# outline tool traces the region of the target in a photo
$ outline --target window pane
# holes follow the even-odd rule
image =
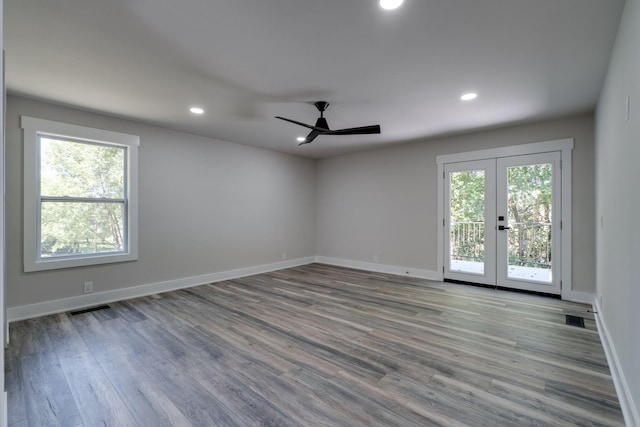
[[[125,148],[98,145],[44,136],[40,136],[40,192],[41,196],[62,197],[105,198],[124,199],[125,168],[124,163]]]
[[[124,233],[124,203],[88,203],[66,202],[51,202],[43,201],[41,208],[41,245],[40,258],[49,257],[124,251],[123,237]]]

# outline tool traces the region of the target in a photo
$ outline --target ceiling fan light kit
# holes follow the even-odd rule
[[[320,116],[317,120],[315,126],[279,116],[274,117],[312,130],[311,131],[304,140],[302,137],[298,138],[299,146],[310,143],[317,137],[320,135],[351,135],[374,134],[380,134],[381,130],[380,125],[373,125],[341,129],[335,130],[331,130],[326,119],[322,116],[329,105],[329,103],[325,101],[318,101],[314,104],[320,113]]]

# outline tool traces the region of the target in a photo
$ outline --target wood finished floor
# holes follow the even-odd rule
[[[623,420],[606,360],[588,306],[541,297],[312,264],[306,266],[111,304],[112,309],[77,315],[59,314],[10,324],[10,345],[6,351],[9,426],[364,426],[622,426]],[[565,325],[565,314],[585,317],[585,329]]]

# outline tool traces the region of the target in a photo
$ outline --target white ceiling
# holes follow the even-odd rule
[[[624,0],[406,0],[402,8],[392,12],[381,10],[375,0],[5,0],[6,83],[9,92],[154,124],[186,132],[316,158],[430,137],[593,110],[599,95]],[[348,136],[320,136],[311,144],[298,147],[294,137],[307,134],[305,129],[272,118],[278,115],[313,124],[318,115],[312,102],[323,99],[332,103],[325,115],[332,128],[381,124],[382,135]],[[469,90],[480,94],[475,101],[464,103],[458,97]],[[194,104],[206,109],[204,116],[193,116],[187,109]]]

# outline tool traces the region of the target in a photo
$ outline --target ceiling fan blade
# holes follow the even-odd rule
[[[332,135],[347,135],[370,134],[380,134],[381,130],[380,125],[373,125],[367,126],[332,130],[323,132],[323,134]]]
[[[320,131],[320,132],[325,130],[327,129],[318,128],[318,127],[307,124],[290,119],[278,116],[275,116],[275,118],[305,127],[313,130]]]
[[[310,143],[320,135],[353,135],[376,134],[381,134],[381,129],[380,125],[374,125],[333,130],[330,129],[326,119],[324,118],[323,113],[329,105],[329,103],[325,101],[319,101],[315,103],[316,108],[320,111],[320,116],[317,120],[314,126],[294,120],[279,116],[275,116],[275,118],[310,129],[311,131],[304,140],[299,142],[298,146],[308,144]]]
[[[312,142],[316,137],[320,135],[320,132],[316,131],[317,130],[312,130],[307,136],[304,141],[301,142],[297,145],[299,146],[307,144]]]

